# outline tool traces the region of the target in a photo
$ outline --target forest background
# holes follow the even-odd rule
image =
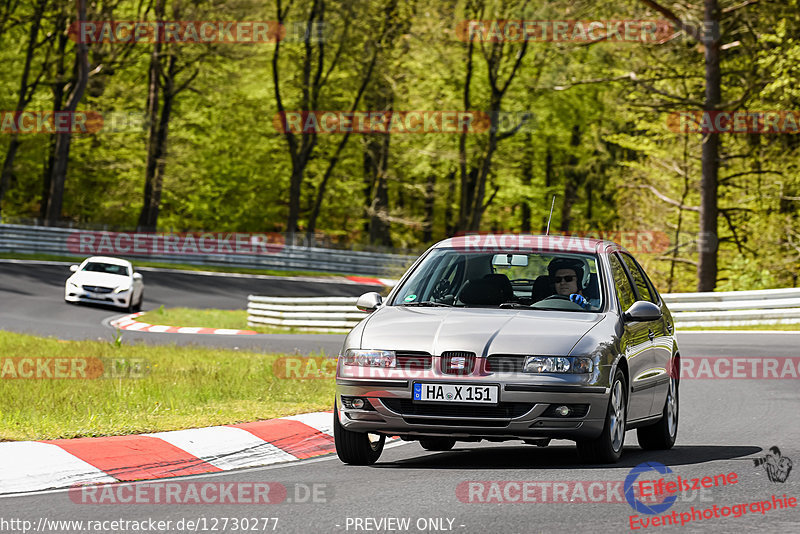
[[[674,118],[679,111],[800,111],[800,6],[797,0],[594,0],[463,0],[459,1],[331,0],[0,0],[0,106],[5,120],[22,111],[93,112],[103,117],[103,128],[83,133],[21,133],[4,120],[0,135],[0,216],[5,223],[24,222],[147,231],[283,232],[328,245],[384,251],[421,251],[437,240],[464,232],[540,233],[545,229],[553,195],[556,199],[550,232],[616,235],[621,231],[664,237],[667,245],[636,253],[662,291],[733,290],[796,286],[800,263],[800,133],[790,125],[779,133],[701,133],[675,128]],[[495,126],[479,132],[424,133],[290,132],[281,127],[281,111],[467,112],[485,113]],[[117,21],[270,21],[283,27],[281,38],[270,42],[166,42],[80,39],[75,29],[78,20],[98,23]],[[660,21],[659,39],[513,39],[490,21]],[[488,21],[473,32],[467,30],[469,21]]]

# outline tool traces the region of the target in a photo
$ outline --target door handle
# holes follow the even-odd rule
[[[648,334],[648,336],[651,341],[654,339],[655,335],[655,334],[652,329],[649,329]]]

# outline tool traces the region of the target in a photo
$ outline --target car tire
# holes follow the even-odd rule
[[[334,440],[337,454],[340,460],[344,463],[354,465],[371,465],[375,463],[381,455],[385,442],[385,436],[381,435],[377,441],[372,441],[368,433],[353,432],[345,429],[341,424],[339,420],[338,410],[335,403],[333,416],[334,422]]]
[[[627,386],[623,373],[618,369],[615,373],[612,383],[610,396],[603,429],[601,433],[597,438],[588,440],[581,440],[577,442],[578,451],[582,461],[586,463],[616,463],[621,456],[623,448],[626,429],[627,405]]]
[[[679,415],[679,396],[678,389],[679,383],[677,377],[672,376],[669,380],[669,386],[661,418],[657,423],[637,429],[637,437],[641,448],[645,450],[667,450],[672,448],[675,443],[677,435]]]
[[[143,301],[143,292],[142,292],[138,301],[135,306],[134,306],[132,311],[137,312],[141,311],[141,309]]]
[[[420,438],[419,441],[420,445],[426,450],[431,451],[450,451],[454,446],[457,440],[453,439],[440,437],[430,437],[428,438]]]

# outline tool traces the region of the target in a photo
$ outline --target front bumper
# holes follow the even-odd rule
[[[65,290],[65,301],[72,302],[82,302],[102,304],[124,308],[128,307],[133,296],[133,290],[129,290],[116,293],[109,293],[95,294],[89,293],[80,288],[68,287]]]
[[[499,404],[494,406],[453,403],[424,403],[411,401],[414,379],[371,379],[336,377],[336,402],[340,423],[350,431],[378,433],[411,438],[422,436],[445,436],[457,439],[490,439],[499,440],[545,438],[578,440],[595,438],[602,432],[608,405],[610,388],[600,385],[536,383],[529,376],[523,377],[516,374],[501,378],[486,377],[486,384],[499,384]],[[552,412],[544,413],[554,405],[588,406],[585,414],[568,417],[553,417]],[[368,400],[373,409],[353,409],[344,407],[342,396],[363,398]],[[456,377],[424,378],[425,383],[437,382],[446,383],[461,382]]]

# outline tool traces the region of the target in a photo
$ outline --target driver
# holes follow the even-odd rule
[[[548,268],[549,274],[554,283],[555,290],[558,295],[568,297],[570,301],[575,302],[583,308],[588,309],[592,304],[582,295],[582,289],[578,284],[582,284],[584,269],[583,263],[579,260],[564,258],[556,258],[549,263]]]

